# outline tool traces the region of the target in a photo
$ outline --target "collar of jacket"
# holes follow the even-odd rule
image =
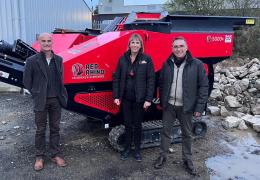
[[[131,55],[131,51],[129,49],[127,52],[126,51],[124,55],[126,59],[130,62],[131,62],[130,55]],[[135,63],[136,62],[138,62],[139,61],[141,56],[142,56],[142,52],[139,51],[136,57]]]
[[[42,58],[46,60],[46,56],[44,52],[42,51],[40,51],[40,53],[42,57]],[[51,50],[52,54],[52,58],[54,58],[54,52],[52,51]]]
[[[193,58],[190,51],[188,50],[186,53],[186,62],[187,64],[191,63],[192,60],[193,62]],[[173,64],[173,63],[172,59],[175,59],[176,58],[174,54],[172,52],[171,55],[168,57],[167,62],[171,64]]]
[[[44,52],[40,51],[40,57],[41,57],[39,61],[38,59],[38,61],[40,68],[42,71],[45,77],[48,79],[47,74],[47,73],[44,63],[44,59],[46,62],[46,56]],[[57,72],[60,72],[60,67],[57,62],[56,60],[55,62],[55,55],[53,51],[51,51],[53,56],[52,55],[52,59],[54,59],[54,62],[57,69]]]

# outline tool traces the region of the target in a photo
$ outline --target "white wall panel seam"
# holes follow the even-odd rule
[[[92,18],[90,9],[86,6],[82,0],[66,0],[68,1],[60,0],[0,0],[0,38],[5,40],[11,42],[15,39],[20,38],[30,44],[35,41],[36,34],[44,31],[51,32],[56,28],[80,29],[91,28],[91,18]]]
[[[27,42],[26,30],[27,28],[25,24],[25,4],[24,0],[19,0],[18,5],[19,3],[19,7],[20,21],[21,35],[21,39]]]

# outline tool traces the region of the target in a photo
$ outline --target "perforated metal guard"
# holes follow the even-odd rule
[[[77,94],[74,98],[75,102],[88,106],[92,107],[96,109],[105,111],[113,114],[117,114],[119,110],[119,106],[116,105],[112,97],[112,92],[98,92],[94,93],[87,93]]]

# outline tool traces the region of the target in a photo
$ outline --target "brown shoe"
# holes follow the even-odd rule
[[[39,171],[43,169],[44,165],[44,160],[41,158],[36,158],[35,164],[34,165],[34,169],[35,171]]]
[[[56,156],[50,160],[52,160],[52,162],[53,162],[59,166],[60,167],[65,167],[67,165],[64,159],[58,156]]]

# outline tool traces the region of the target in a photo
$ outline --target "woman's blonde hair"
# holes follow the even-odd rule
[[[129,37],[128,45],[128,49],[126,50],[130,50],[130,45],[131,41],[136,40],[140,41],[141,45],[141,47],[139,51],[143,53],[144,51],[144,47],[142,37],[138,34],[132,34],[130,38]]]

